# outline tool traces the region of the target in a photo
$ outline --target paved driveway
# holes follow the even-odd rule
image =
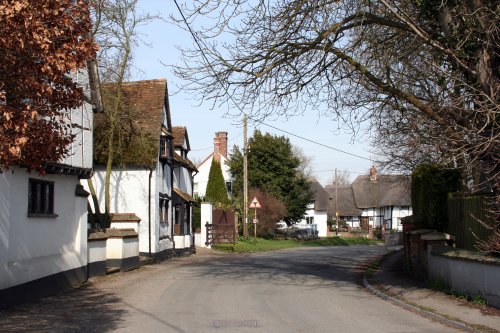
[[[300,248],[272,252],[240,255],[200,254],[145,267],[135,271],[94,279],[88,285],[67,293],[0,313],[0,332],[32,331],[37,332],[273,332],[439,332],[457,332],[452,329],[399,308],[368,293],[360,285],[361,273],[367,260],[385,252],[384,246],[353,246],[349,247]]]

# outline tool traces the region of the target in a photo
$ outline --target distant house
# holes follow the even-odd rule
[[[329,193],[324,189],[320,183],[316,181],[312,181],[310,184],[310,191],[314,194],[312,202],[308,204],[306,212],[303,219],[298,223],[294,225],[300,228],[301,227],[310,227],[318,231],[318,237],[326,237],[328,234],[328,230],[327,219],[329,204]]]
[[[209,155],[197,166],[198,172],[194,178],[194,195],[203,198],[205,195],[208,182],[209,174],[212,162],[214,159],[220,162],[223,176],[228,194],[231,195],[232,191],[232,183],[229,168],[226,164],[227,160],[228,144],[227,132],[216,132],[214,139],[214,151]]]
[[[335,185],[330,185],[326,186],[330,199],[329,209],[331,218],[335,219],[335,212],[338,211],[339,215],[339,220],[347,222],[350,227],[359,227],[367,229],[368,225],[375,227],[380,227],[384,225],[386,229],[402,229],[401,218],[412,214],[410,190],[410,178],[399,175],[378,175],[376,170],[373,166],[370,171],[370,175],[359,175],[350,186],[339,186],[335,191]],[[335,204],[337,201],[337,208]]]
[[[192,208],[195,201],[193,197],[193,173],[198,171],[196,167],[189,159],[188,155],[190,148],[188,133],[186,127],[175,127],[172,129],[174,144],[174,167],[173,190],[174,226],[174,236],[175,248],[178,255],[188,251],[191,252],[194,248],[194,236],[192,220]]]
[[[134,228],[139,234],[139,253],[161,260],[174,255],[174,230],[172,225],[174,220],[173,199],[174,157],[171,118],[168,100],[167,83],[165,79],[123,83],[121,88],[122,100],[118,116],[126,121],[121,144],[126,147],[114,160],[111,175],[110,191],[111,213],[134,213],[141,220],[135,222]],[[94,127],[96,142],[94,151],[95,173],[92,178],[101,212],[104,212],[104,190],[107,156],[108,152],[105,146],[98,145],[104,138],[109,125],[107,118],[103,115],[96,116]],[[111,93],[116,87],[112,84],[102,85],[102,94],[104,107],[112,107],[114,99]]]
[[[5,171],[0,171],[0,309],[5,307],[39,297],[43,297],[84,282],[87,278],[87,193],[80,185],[80,179],[89,178],[92,172],[92,135],[93,109],[91,104],[84,102],[82,106],[69,112],[66,121],[76,139],[69,147],[70,154],[62,160],[46,165],[46,175],[41,175],[37,172],[27,173],[25,168],[17,166]],[[82,71],[75,75],[76,82],[82,86],[86,96],[86,100],[90,101],[90,89],[87,73]]]
[[[410,181],[408,177],[397,175],[378,175],[376,170],[373,166],[369,175],[361,175],[356,178],[352,184],[354,197],[357,207],[362,210],[360,221],[361,227],[369,225],[376,227],[380,227],[384,225],[386,229],[402,229],[401,218],[407,216],[412,215],[411,202]]]
[[[338,186],[336,190],[335,185],[326,185],[325,188],[329,195],[329,217],[331,220],[335,220],[336,214],[338,212],[339,221],[343,221],[347,223],[348,226],[353,228],[360,227],[360,218],[362,214],[362,210],[357,207],[354,199],[354,195],[353,191],[352,186]]]

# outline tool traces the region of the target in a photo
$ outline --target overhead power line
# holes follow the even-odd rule
[[[178,0],[173,0],[187,28],[194,40],[199,49],[204,60],[206,61],[207,65],[212,71],[215,76],[216,80],[221,83],[219,76],[213,67],[205,53],[201,45],[202,41],[199,40],[190,26],[184,14],[177,1]],[[282,129],[262,122],[258,122],[258,123],[269,127],[287,134],[301,139],[332,150],[355,157],[373,162],[376,162],[369,158],[359,155],[355,154],[339,149],[333,147],[298,135]],[[246,114],[244,111],[234,99],[230,93],[225,85],[221,84],[225,92],[231,100],[241,113]]]
[[[374,162],[372,159],[359,155],[342,150],[313,140],[301,136],[290,132],[271,125],[261,122],[260,124],[267,126],[274,129],[288,134],[289,135],[296,137],[301,139],[332,150],[340,152],[344,154]]]

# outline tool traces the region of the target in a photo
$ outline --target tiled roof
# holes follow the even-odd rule
[[[178,188],[174,188],[174,190],[175,194],[176,194],[185,201],[188,202],[196,202],[196,201],[192,196],[187,193],[183,191]]]
[[[162,132],[162,125],[163,109],[165,101],[166,87],[167,83],[165,79],[125,82],[121,87],[122,98],[121,105],[118,112],[122,120],[130,119],[127,129],[127,135],[137,138],[134,145],[134,139],[130,139],[129,149],[120,156],[117,164],[132,165],[130,164],[143,165],[145,164],[150,165],[156,163],[158,151],[160,136]],[[104,109],[113,107],[116,85],[112,83],[101,84],[101,90],[103,101]],[[94,127],[98,139],[99,137],[99,131],[105,131],[107,128],[107,116],[104,114],[95,114]],[[99,151],[98,145],[95,150],[95,159],[99,162],[105,161],[106,157],[106,151]],[[148,142],[145,148],[144,142]]]
[[[175,148],[182,147],[183,147],[184,143],[185,139],[186,140],[188,147],[187,147],[189,150],[189,143],[187,137],[187,131],[186,127],[176,126],[175,125],[172,129],[172,134],[174,138],[173,143]]]

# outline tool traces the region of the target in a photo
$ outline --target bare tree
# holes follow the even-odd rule
[[[342,171],[338,170],[337,172],[332,175],[332,180],[331,178],[330,184],[334,186],[338,185],[339,186],[347,186],[351,184],[349,173],[347,170]]]
[[[310,180],[314,178],[313,174],[313,170],[311,164],[313,159],[312,157],[307,155],[301,147],[293,145],[292,148],[292,152],[295,157],[299,158],[300,162],[298,169],[299,174],[300,173],[308,179]]]
[[[184,49],[184,66],[175,67],[176,75],[188,82],[183,89],[191,90],[202,99],[212,99],[215,105],[225,103],[236,104],[235,110],[245,111],[255,118],[295,114],[310,110],[333,116],[346,126],[357,130],[360,121],[369,121],[387,167],[399,168],[411,165],[414,160],[430,160],[452,166],[465,167],[474,163],[482,164],[486,177],[496,194],[500,188],[499,79],[499,6],[498,2],[445,0],[440,2],[387,0],[373,1],[365,0],[317,1],[295,0],[258,1],[196,0],[182,7],[187,22],[194,27],[198,19],[203,19],[203,29],[196,34],[202,50]],[[211,27],[208,22],[210,17],[216,18]],[[185,26],[184,20],[177,20],[180,26]]]
[[[137,0],[92,0],[93,15],[94,23],[93,35],[100,47],[98,54],[98,59],[100,80],[104,83],[102,91],[105,102],[104,113],[106,127],[96,138],[95,144],[98,150],[106,150],[106,171],[104,184],[105,190],[105,215],[110,214],[110,186],[111,170],[116,161],[116,157],[121,154],[127,137],[131,135],[131,131],[138,130],[131,125],[131,120],[127,111],[131,111],[123,94],[122,84],[129,78],[133,55],[133,48],[139,43],[138,27],[154,20],[156,16],[148,15],[138,15],[137,10]],[[91,179],[88,186],[93,189]]]

